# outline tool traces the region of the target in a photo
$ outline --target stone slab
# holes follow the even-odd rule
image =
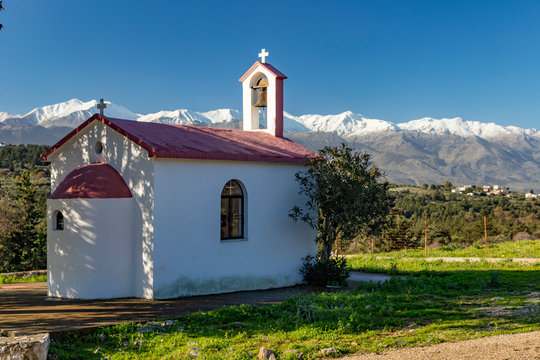
[[[50,337],[48,333],[39,334],[20,336],[0,336],[0,360],[46,360],[50,341]]]

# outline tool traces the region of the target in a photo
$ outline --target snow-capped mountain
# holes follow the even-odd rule
[[[166,111],[166,110],[148,114],[146,115],[140,115],[137,119],[137,121],[163,123],[167,124],[184,125],[205,125],[209,123],[207,119],[196,112],[192,112],[186,109],[179,109],[172,111]]]
[[[285,130],[290,131],[308,131],[331,132],[341,136],[352,135],[363,135],[368,133],[384,131],[394,131],[398,130],[395,125],[387,121],[376,119],[372,119],[366,118],[359,114],[356,114],[350,111],[347,111],[340,114],[334,115],[308,115],[296,116],[286,113],[284,114],[285,118],[292,120],[297,123],[304,126],[308,130],[297,130],[293,128],[287,128],[287,123],[285,123]]]
[[[79,125],[95,113],[99,111],[96,106],[98,102],[95,100],[84,102],[78,99],[74,99],[53,105],[49,105],[34,109],[23,115],[11,115],[3,117],[0,114],[0,123],[4,124],[24,126],[41,126],[46,128],[63,126],[68,127],[75,127]],[[137,119],[138,115],[126,109],[125,107],[105,101],[107,105],[106,111],[109,116],[114,117],[133,120]]]
[[[465,137],[472,136],[477,136],[483,138],[490,138],[501,135],[516,134],[522,134],[540,137],[540,131],[533,129],[524,129],[514,126],[503,126],[492,123],[483,123],[476,121],[464,121],[461,117],[436,119],[428,117],[407,122],[394,124],[388,121],[368,118],[360,114],[356,114],[349,111],[340,114],[332,115],[310,115],[294,116],[285,112],[285,118],[294,121],[293,126],[287,127],[287,122],[285,122],[285,130],[290,131],[306,131],[294,128],[299,124],[304,127],[309,131],[330,132],[340,136],[361,136],[373,133],[381,132],[412,131],[430,134],[442,135],[449,134]]]
[[[228,122],[238,119],[242,117],[238,110],[230,109],[217,109],[206,112],[198,113],[202,116],[208,119],[213,123]]]
[[[461,117],[436,119],[427,117],[422,119],[414,120],[409,122],[397,124],[398,127],[403,130],[414,131],[431,134],[436,134],[440,135],[447,134],[451,134],[461,136],[477,136],[483,138],[488,138],[500,135],[515,134],[524,134],[534,136],[540,134],[536,129],[523,129],[518,127],[512,126],[505,127],[494,123],[483,123],[476,121],[464,121]]]
[[[1,112],[0,110],[0,123],[4,121],[5,119],[10,118],[16,117],[20,117],[20,115],[16,115],[5,112]]]
[[[227,109],[219,109],[206,112],[197,112],[184,109],[179,109],[172,111],[161,111],[144,115],[139,115],[137,121],[155,122],[162,123],[180,125],[206,125],[216,123],[228,122],[240,118],[240,114],[237,110]]]
[[[349,111],[333,115],[322,115],[312,114],[297,116],[288,113],[284,113],[284,130],[291,132],[303,132],[308,131],[333,133],[340,136],[362,136],[374,133],[409,131],[440,135],[450,134],[464,137],[471,136],[476,136],[486,139],[501,135],[518,134],[540,137],[540,131],[533,129],[524,129],[514,126],[503,126],[492,123],[483,123],[476,121],[465,121],[460,117],[436,119],[428,117],[397,124],[383,120],[370,118]],[[75,127],[97,112],[97,100],[92,100],[85,102],[77,99],[73,99],[62,103],[36,108],[24,115],[9,114],[5,112],[0,112],[0,125],[7,125],[28,127],[39,126],[47,128],[60,127]],[[135,113],[122,106],[106,101],[107,107],[104,114],[112,117],[142,121],[184,125],[199,125],[204,126],[232,122],[241,118],[241,114],[238,110],[230,109],[220,109],[203,112],[199,112],[186,109],[166,110],[144,115]]]

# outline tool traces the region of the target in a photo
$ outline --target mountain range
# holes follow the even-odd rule
[[[372,154],[374,160],[386,173],[390,181],[398,183],[432,183],[441,184],[448,180],[457,185],[474,184],[478,185],[491,184],[506,185],[517,191],[540,190],[540,130],[463,120],[459,117],[438,119],[427,117],[402,123],[394,123],[384,120],[368,118],[349,111],[334,115],[319,115],[313,114],[297,116],[288,113],[284,113],[284,126],[287,137],[315,151],[326,145],[335,145],[344,142],[359,150]],[[13,144],[24,143],[53,144],[70,131],[98,111],[96,100],[84,102],[76,99],[60,103],[37,108],[23,115],[11,114],[0,111],[0,142]],[[110,117],[171,124],[240,128],[241,112],[231,109],[220,109],[204,112],[181,109],[145,114],[137,114],[116,103],[106,102],[105,114]]]
[[[285,112],[284,126],[286,131],[297,132],[311,131],[320,132],[330,132],[342,136],[362,136],[370,133],[387,132],[412,131],[430,134],[444,135],[449,134],[461,136],[476,136],[484,138],[490,138],[501,135],[514,134],[522,134],[540,137],[540,131],[533,129],[524,129],[514,126],[503,126],[492,123],[483,123],[476,121],[465,121],[459,117],[438,119],[428,117],[403,123],[396,124],[384,120],[367,118],[349,111],[334,115],[309,115],[295,116]],[[92,115],[98,112],[96,100],[84,102],[77,99],[73,99],[62,103],[36,108],[24,115],[16,115],[0,111],[0,125],[23,126],[21,127],[40,126],[45,128],[62,127],[76,127]],[[124,107],[110,102],[106,102],[107,106],[105,112],[107,116],[131,120],[183,125],[198,125],[202,126],[233,121],[241,118],[240,111],[231,109],[220,109],[204,112],[199,112],[183,109],[145,114],[139,114],[132,112]]]

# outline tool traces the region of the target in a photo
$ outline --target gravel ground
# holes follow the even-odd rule
[[[465,360],[540,360],[540,331],[525,333],[493,336],[453,343],[444,343],[426,347],[421,347],[391,350],[378,354],[370,354],[347,357],[342,360],[354,360]]]

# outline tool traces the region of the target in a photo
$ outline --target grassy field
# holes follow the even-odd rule
[[[131,323],[102,328],[91,334],[52,342],[50,351],[62,358],[156,359],[160,358],[253,359],[261,346],[272,349],[280,359],[296,359],[301,352],[306,359],[322,357],[319,350],[334,347],[336,356],[365,352],[382,351],[389,348],[419,346],[499,334],[540,330],[540,264],[526,265],[507,261],[495,264],[483,262],[473,263],[459,263],[427,262],[422,259],[403,260],[395,258],[378,260],[369,255],[348,258],[351,269],[396,274],[391,280],[383,284],[366,283],[351,291],[321,292],[291,298],[280,304],[264,306],[258,305],[242,305],[179,317],[174,324],[151,325]],[[144,327],[150,327],[157,331],[145,332]]]
[[[540,240],[526,240],[522,241],[513,241],[494,244],[488,244],[488,257],[505,258],[540,258]],[[428,249],[428,257],[485,257],[485,247],[482,243],[477,245],[468,247],[461,249],[449,249],[444,247],[440,247],[435,249]],[[377,253],[377,256],[397,258],[411,257],[424,258],[424,247],[417,249],[412,249],[382,253]]]
[[[0,284],[8,284],[24,282],[42,282],[47,281],[47,279],[46,275],[33,275],[24,277],[12,276],[0,276]]]
[[[444,262],[443,260],[427,261],[421,258],[397,258],[391,257],[382,259],[371,255],[358,255],[353,257],[349,257],[347,261],[352,270],[358,271],[396,275],[412,276],[417,277],[421,275],[446,277],[451,276],[461,276],[469,272],[476,272],[480,275],[485,275],[487,272],[500,275],[506,273],[514,274],[515,273],[531,271],[540,277],[540,263],[532,264],[523,264],[514,262],[511,258],[495,263],[488,263],[484,261]],[[517,281],[516,278],[511,281]]]

